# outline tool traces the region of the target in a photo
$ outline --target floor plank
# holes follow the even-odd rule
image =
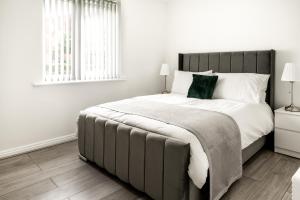
[[[48,169],[58,166],[56,165],[61,165],[69,162],[78,159],[78,153],[77,142],[69,142],[71,143],[67,143],[60,145],[44,149],[44,150],[33,152],[28,154],[32,159],[40,168],[44,169]]]
[[[66,185],[70,183],[82,180],[82,179],[96,177],[101,180],[101,179],[105,181],[106,179],[107,181],[108,177],[104,175],[96,169],[95,168],[88,165],[85,165],[80,167],[52,177],[53,182],[57,185],[60,186]]]
[[[261,182],[257,184],[258,186],[256,192],[252,195],[250,199],[257,200],[281,200],[288,189],[290,185],[292,175],[295,173],[299,166],[298,164],[289,160],[288,157],[286,157],[279,160],[274,168],[270,170],[270,172],[266,178]]]
[[[15,178],[34,173],[40,171],[40,168],[32,161],[28,155],[24,154],[24,155],[19,156],[2,160],[0,162],[0,183],[9,181],[11,179],[15,179]]]
[[[47,179],[42,181],[26,187],[22,189],[11,192],[3,196],[3,198],[10,200],[17,200],[30,199],[36,196],[37,195],[47,192],[56,188],[56,185],[49,179]]]
[[[54,200],[52,199],[58,200],[62,200],[66,198],[68,198],[76,194],[89,189],[103,182],[105,182],[106,181],[102,179],[98,179],[97,177],[92,178],[90,177],[86,177],[75,181],[57,188],[53,190],[37,196],[34,198],[31,199],[34,200]]]
[[[51,200],[79,200],[83,199],[108,200],[149,200],[150,198],[146,195],[123,183],[106,172],[91,164],[81,161],[78,157],[78,153],[77,142],[71,142],[7,159],[0,160],[0,200],[16,200],[20,199]],[[262,150],[245,164],[243,177],[232,186],[222,199],[223,200],[291,200],[291,178],[300,165],[300,160],[266,150]]]
[[[80,167],[86,165],[86,163],[78,159],[67,164],[60,166],[58,166],[49,170],[44,170],[37,172],[32,173],[32,174],[21,177],[19,177],[10,181],[0,182],[0,196],[8,193],[22,188],[33,184],[45,179],[50,178],[56,176],[60,174],[63,174],[73,169],[79,168]]]
[[[94,200],[100,200],[100,199],[113,193],[116,192],[122,188],[122,186],[115,181],[108,180],[108,181],[100,183],[90,188],[79,193],[75,195],[70,198],[72,200],[87,200],[85,199]]]
[[[251,159],[245,164],[244,169],[243,175],[247,177],[251,178],[255,180],[263,180],[268,174],[273,167],[276,166],[277,162],[280,160],[281,156],[281,155],[278,154],[270,151],[268,150],[264,150],[260,152],[257,155]]]
[[[150,200],[152,199],[145,194],[136,190],[131,186],[127,184],[123,183],[122,185],[123,185],[122,189],[119,190],[109,195],[102,198],[101,200],[121,200],[119,199],[126,200]]]
[[[127,189],[122,188],[122,189],[119,190],[102,198],[101,200],[120,200],[118,199],[127,200],[134,200],[138,198],[137,194],[136,194],[133,192]]]
[[[244,176],[241,179],[234,183],[227,193],[223,196],[222,200],[238,200],[247,199],[251,197],[253,193],[257,188],[257,181],[250,178]]]

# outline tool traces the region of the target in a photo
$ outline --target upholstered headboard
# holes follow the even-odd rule
[[[195,53],[179,54],[179,70],[184,71],[200,72],[202,71],[213,70],[214,72],[227,73],[251,73],[270,74],[270,78],[267,92],[266,101],[273,110],[274,108],[275,70],[275,50],[268,50],[266,51],[252,51],[230,52],[224,52],[202,53]]]

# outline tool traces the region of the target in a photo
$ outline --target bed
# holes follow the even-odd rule
[[[214,170],[208,170],[209,166],[205,156],[204,150],[198,140],[189,133],[190,129],[175,125],[167,120],[156,120],[156,118],[146,117],[139,113],[116,110],[104,104],[86,109],[80,115],[78,121],[78,140],[80,156],[96,164],[141,191],[146,193],[154,199],[187,199],[191,200],[218,199],[226,192],[227,188],[216,196],[211,197],[212,179],[210,174]],[[250,105],[222,99],[210,101],[204,100],[188,99],[184,96],[173,94],[155,95],[142,97],[138,97],[123,101],[122,107],[125,107],[127,102],[139,105],[146,101],[153,105],[154,111],[156,102],[163,103],[171,110],[179,106],[184,108],[184,112],[196,107],[225,114],[233,118],[240,128],[242,147],[242,162],[244,163],[265,145],[268,132],[272,132],[273,126],[272,111],[274,107],[274,76],[275,50],[265,51],[228,52],[211,53],[179,54],[179,70],[184,71],[198,72],[210,70],[223,73],[249,73],[270,74],[270,77],[266,94],[266,105]],[[243,119],[251,119],[247,125],[243,125]],[[157,106],[158,112],[163,109]]]

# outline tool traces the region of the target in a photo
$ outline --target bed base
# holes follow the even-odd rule
[[[189,144],[178,140],[134,127],[128,126],[124,124],[97,116],[81,114],[78,120],[78,143],[80,155],[79,157],[85,161],[90,161],[103,168],[123,181],[130,184],[138,190],[144,192],[152,198],[158,200],[203,200],[208,199],[209,186],[208,181],[200,191],[189,178],[187,173],[189,160],[190,149]],[[264,137],[251,145],[243,151],[243,162],[245,162],[264,146],[265,142]]]

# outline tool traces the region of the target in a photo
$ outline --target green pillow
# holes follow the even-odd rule
[[[209,76],[193,74],[193,81],[189,89],[187,98],[188,97],[192,98],[207,99],[211,99],[213,95],[214,90],[218,79],[218,76]]]

